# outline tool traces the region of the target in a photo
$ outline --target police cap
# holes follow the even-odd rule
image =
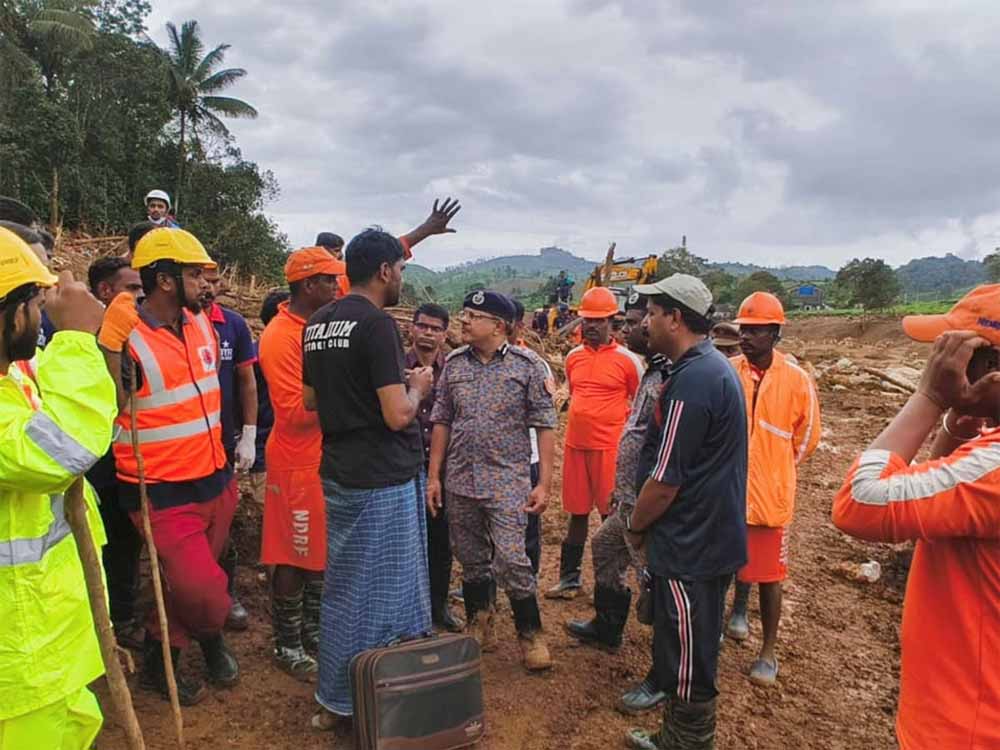
[[[513,323],[516,314],[513,305],[508,297],[501,293],[490,290],[477,290],[466,295],[463,302],[463,308],[477,311],[492,315],[508,323]]]

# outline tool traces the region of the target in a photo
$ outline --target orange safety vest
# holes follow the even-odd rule
[[[192,481],[206,477],[225,467],[226,458],[221,439],[221,392],[217,371],[219,358],[217,338],[211,324],[203,313],[193,314],[184,309],[181,338],[166,326],[154,328],[141,320],[129,337],[129,354],[141,368],[143,378],[135,402],[138,439],[143,458],[146,480],[151,483]],[[120,412],[116,422],[120,429],[115,439],[113,449],[119,479],[134,484],[138,482],[138,470],[131,440],[131,418],[127,408]]]
[[[819,405],[813,381],[804,370],[788,361],[782,353],[775,349],[772,363],[758,385],[754,381],[750,365],[745,356],[741,355],[731,359],[744,389],[747,415],[748,447],[747,524],[756,526],[783,527],[789,524],[793,516],[797,478],[797,465],[814,451],[819,443],[821,430]]]

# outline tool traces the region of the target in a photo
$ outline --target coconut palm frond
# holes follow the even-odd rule
[[[201,81],[211,76],[214,69],[224,61],[226,51],[232,46],[228,44],[221,44],[204,56],[198,64],[192,74],[192,78],[197,81]]]
[[[258,111],[251,105],[239,99],[230,97],[208,96],[201,96],[200,103],[203,109],[204,108],[229,117],[238,118],[255,119],[258,115]]]
[[[200,81],[197,85],[199,91],[203,93],[210,93],[218,91],[227,87],[247,75],[247,70],[240,68],[233,68],[220,71],[203,80],[195,79]]]
[[[35,35],[48,37],[58,43],[78,48],[91,48],[95,29],[92,21],[85,15],[71,11],[51,9],[40,11],[32,21],[29,26],[30,31]]]

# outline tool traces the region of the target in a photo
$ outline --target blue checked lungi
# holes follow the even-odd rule
[[[331,480],[322,480],[326,505],[327,555],[320,619],[319,673],[316,699],[325,709],[341,715],[353,715],[348,667],[352,658],[362,651],[387,645],[398,638],[428,634],[432,631],[426,540],[424,478],[420,476],[404,484],[378,489],[358,489],[345,487]]]

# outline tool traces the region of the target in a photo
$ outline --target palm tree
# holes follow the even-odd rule
[[[22,85],[36,66],[42,77],[46,97],[52,105],[64,99],[71,79],[70,72],[79,54],[92,50],[95,28],[87,3],[81,2],[55,3],[45,0],[27,13],[21,13],[10,3],[0,3],[0,94]],[[49,223],[54,228],[60,226],[60,165],[63,159],[61,154],[50,151],[51,177]]]
[[[196,20],[190,20],[183,23],[180,30],[170,21],[166,25],[170,40],[169,49],[162,51],[168,60],[169,96],[173,107],[178,113],[180,130],[178,176],[174,199],[175,211],[180,202],[186,156],[186,141],[188,125],[196,135],[199,128],[203,127],[227,137],[230,133],[219,116],[254,119],[258,116],[258,111],[244,100],[216,94],[247,75],[247,71],[241,68],[217,69],[223,62],[230,45],[221,43],[206,55]]]

